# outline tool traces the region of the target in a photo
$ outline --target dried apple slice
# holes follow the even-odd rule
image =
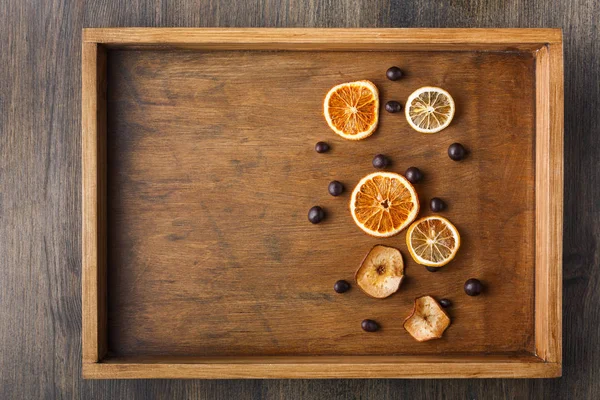
[[[450,324],[450,318],[434,298],[430,296],[423,296],[416,299],[412,313],[404,322],[404,327],[413,338],[420,342],[441,338],[444,332]]]
[[[368,295],[375,298],[385,298],[396,292],[399,288],[404,276],[404,265],[402,255],[398,249],[392,247],[381,245],[375,245],[369,252],[364,259],[357,271],[355,277],[358,286]]]

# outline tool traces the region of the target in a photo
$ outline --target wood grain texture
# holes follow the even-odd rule
[[[145,378],[149,379],[166,378],[196,378],[200,376],[217,379],[232,378],[255,378],[259,377],[271,379],[285,377],[329,378],[392,377],[396,378],[429,377],[445,378],[460,375],[466,378],[481,378],[493,376],[500,377],[553,377],[560,372],[560,366],[554,363],[544,363],[537,356],[527,355],[518,356],[513,354],[491,355],[473,355],[464,354],[452,356],[444,355],[422,356],[311,356],[225,357],[172,357],[166,356],[126,357],[109,357],[101,363],[83,363],[83,373],[85,377],[98,379],[117,378],[122,379]]]
[[[562,44],[546,46],[539,51],[536,60],[537,91],[536,98],[537,123],[536,130],[536,290],[535,296],[536,321],[535,325],[536,343],[536,354],[546,360],[559,363],[562,358],[562,285],[558,284],[562,279],[563,156],[563,63]],[[544,119],[542,114],[550,117]]]
[[[474,29],[466,31],[461,29],[379,29],[375,31],[364,29],[315,29],[311,30],[288,28],[268,29],[270,30],[252,28],[238,29],[207,28],[203,29],[169,29],[125,28],[113,29],[89,28],[83,32],[83,41],[100,43],[116,47],[157,45],[191,49],[206,49],[281,50],[380,50],[384,51],[429,50],[512,50],[533,51],[548,43],[562,42],[560,29]]]
[[[534,58],[528,53],[468,53],[220,52],[110,51],[108,58],[108,303],[109,351],[116,355],[360,355],[533,352],[534,241]],[[412,164],[420,167],[428,178],[416,187],[427,216],[429,199],[439,195],[450,205],[444,214],[460,228],[463,244],[455,262],[434,275],[411,260],[402,234],[388,239],[372,239],[356,227],[348,210],[349,192],[364,175],[372,172],[371,158],[382,151],[394,162],[390,170],[401,173]],[[344,141],[329,130],[322,116],[322,99],[331,86],[365,77],[377,83],[383,100],[406,99],[414,89],[427,85],[441,86],[453,93],[460,113],[441,135],[420,135],[412,130],[401,115],[382,114],[376,135],[359,143]],[[396,246],[404,253],[407,279],[398,294],[383,301],[369,298],[356,288],[343,297],[332,292],[332,284],[341,277],[350,281],[364,255],[376,243]],[[441,340],[418,344],[403,329],[402,320],[411,313],[414,299],[425,294],[454,299],[453,324]],[[476,275],[489,287],[485,296],[473,299],[463,294],[463,282]],[[454,142],[461,142],[472,151],[468,159],[458,164],[447,157],[447,147]],[[316,227],[307,221],[307,210],[316,203],[327,209],[328,219]],[[385,68],[401,61],[406,75],[401,85],[385,79]],[[384,329],[376,335],[366,335],[359,327],[365,317],[378,320]],[[336,178],[347,186],[346,194],[335,198],[327,194],[327,184]],[[323,156],[314,151],[314,142],[327,140],[333,149]]]
[[[96,362],[102,359],[107,351],[107,310],[106,283],[107,279],[106,262],[107,253],[106,198],[106,63],[107,54],[104,48],[93,43],[84,43],[82,50],[82,346],[83,360],[87,362]]]
[[[534,399],[563,398],[595,399],[600,397],[600,378],[596,365],[600,355],[598,303],[600,299],[599,239],[600,233],[600,176],[594,172],[600,162],[600,86],[600,33],[595,18],[600,12],[600,4],[593,0],[523,2],[515,0],[500,2],[459,0],[445,3],[427,0],[410,2],[388,1],[273,0],[244,2],[197,0],[118,1],[110,0],[89,1],[55,0],[35,3],[12,0],[0,2],[0,30],[3,36],[0,75],[0,255],[0,397],[14,399],[48,398],[135,399],[211,398],[320,399],[324,398],[431,399]],[[80,82],[81,28],[93,26],[193,26],[393,27],[564,27],[565,36],[565,185],[563,343],[563,378],[550,380],[504,379],[466,380],[268,380],[85,381],[81,379],[81,255]]]
[[[196,378],[200,376],[214,379],[235,378],[315,378],[444,378],[460,376],[464,378],[506,377],[510,378],[555,377],[560,373],[560,365],[553,363],[546,363],[533,356],[516,358],[510,361],[504,358],[494,361],[486,357],[457,357],[445,359],[446,363],[440,365],[438,357],[430,357],[431,361],[423,360],[419,357],[336,357],[323,358],[319,357],[296,358],[284,357],[267,357],[261,358],[251,357],[245,360],[233,359],[193,359],[187,362],[176,360],[165,362],[164,358],[157,358],[155,363],[148,363],[148,359],[140,363],[135,360],[118,360],[92,364],[87,363],[83,365],[84,376],[92,378],[114,378],[123,379],[144,378],[148,379],[167,378]]]

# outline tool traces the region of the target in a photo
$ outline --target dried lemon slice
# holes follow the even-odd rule
[[[441,131],[449,125],[453,118],[455,111],[455,104],[453,99],[447,91],[437,87],[422,87],[411,94],[406,102],[405,113],[406,118],[411,127],[417,131],[423,133],[435,133]]]
[[[440,267],[445,265],[451,261],[455,256],[460,246],[460,236],[455,226],[445,218],[438,216],[430,216],[415,221],[409,228],[407,232],[406,240],[409,251],[414,260],[419,264],[434,267]]]

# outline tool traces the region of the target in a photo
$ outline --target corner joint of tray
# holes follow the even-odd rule
[[[98,30],[98,28],[82,28],[82,41],[86,43],[100,43],[95,38],[95,34]]]

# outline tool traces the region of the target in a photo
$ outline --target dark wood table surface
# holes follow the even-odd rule
[[[331,0],[223,0],[54,0],[38,1],[2,0],[0,10],[0,399],[80,398],[85,399],[148,399],[201,398],[230,399],[263,398],[307,399],[339,398],[388,399],[496,399],[600,399],[600,144],[600,3],[596,0],[529,1],[455,0],[451,1]],[[81,28],[122,26],[200,27],[204,26],[245,27],[560,27],[564,28],[565,63],[565,179],[564,270],[564,361],[563,378],[547,380],[361,380],[89,381],[81,379],[81,230],[80,95]]]

